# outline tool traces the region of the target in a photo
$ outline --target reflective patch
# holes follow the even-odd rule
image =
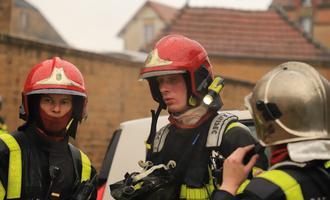
[[[20,197],[21,193],[22,181],[22,165],[21,150],[19,145],[16,140],[12,135],[8,134],[0,134],[0,139],[6,144],[8,148],[10,153],[9,156],[9,165],[8,174],[7,195],[7,199],[21,198]]]
[[[6,192],[4,188],[2,183],[1,182],[0,180],[0,200],[3,200],[5,197]]]
[[[209,129],[207,141],[206,146],[209,147],[217,147],[221,145],[223,134],[226,132],[227,126],[233,122],[238,120],[238,117],[229,113],[221,113],[214,118],[211,124]]]
[[[82,167],[81,178],[81,182],[85,181],[90,179],[91,173],[91,163],[89,159],[86,154],[85,154],[81,151],[80,150],[81,158]]]
[[[153,148],[153,152],[158,152],[162,150],[160,149],[162,149],[165,142],[165,140],[169,132],[169,130],[170,124],[169,124],[165,126],[160,129],[156,134],[155,139],[154,137]]]
[[[286,200],[304,200],[303,195],[301,188],[299,184],[295,179],[285,172],[280,170],[272,170],[261,174],[257,177],[266,179],[267,180],[271,182],[281,188],[282,192],[286,195]]]

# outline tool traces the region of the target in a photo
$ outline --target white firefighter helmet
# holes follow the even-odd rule
[[[329,129],[330,101],[330,83],[312,67],[307,64],[299,62],[287,62],[280,65],[268,73],[261,79],[257,82],[255,87],[247,102],[249,106],[256,124],[257,134],[258,138],[267,146],[280,144],[298,141],[320,139],[330,139]]]

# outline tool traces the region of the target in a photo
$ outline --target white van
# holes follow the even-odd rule
[[[115,131],[109,145],[100,171],[99,176],[99,184],[101,185],[98,191],[98,195],[97,200],[106,200],[113,199],[110,194],[110,190],[109,185],[124,179],[125,173],[139,172],[143,169],[138,166],[138,161],[145,159],[146,151],[145,142],[149,134],[151,123],[151,117],[128,121],[121,123],[119,128]],[[238,116],[239,121],[249,127],[253,135],[255,136],[255,131],[254,124],[249,111],[245,110],[242,111],[234,110],[220,112],[224,112],[231,113]],[[168,116],[160,116],[158,119],[157,128],[158,130],[165,125],[169,123]]]

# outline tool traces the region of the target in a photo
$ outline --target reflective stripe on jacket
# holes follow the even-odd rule
[[[209,175],[210,179],[208,184],[201,188],[192,188],[188,187],[185,185],[181,185],[180,194],[180,199],[195,200],[206,200],[210,199],[211,195],[215,188],[214,185],[213,181],[212,176],[209,169]],[[226,133],[231,129],[235,127],[244,127],[248,128],[246,126],[238,122],[229,123],[224,132]],[[244,181],[244,186],[246,185]],[[239,189],[242,190],[244,189]]]
[[[22,185],[22,158],[21,149],[18,143],[14,137],[10,134],[0,134],[0,138],[6,145],[9,150],[8,178],[7,188],[4,187],[0,180],[0,200],[4,199],[6,195],[6,199],[13,199],[21,197]],[[72,151],[73,148],[78,149],[69,143],[72,154],[74,160],[79,159],[82,166],[81,174],[80,178],[81,182],[90,179],[92,170],[91,163],[88,157],[83,152],[79,150],[79,157],[76,156]],[[7,191],[7,196],[6,194]]]

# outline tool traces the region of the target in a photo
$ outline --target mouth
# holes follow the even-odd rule
[[[164,98],[164,101],[167,105],[172,104],[174,103],[175,99],[173,98]]]

